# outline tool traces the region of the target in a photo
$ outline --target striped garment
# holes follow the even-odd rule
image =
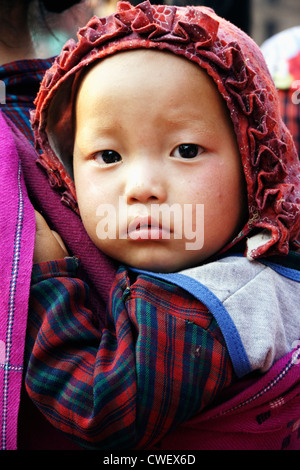
[[[46,70],[52,65],[53,59],[34,59],[30,60],[21,60],[5,64],[0,66],[0,108],[5,115],[10,118],[15,125],[28,140],[33,144],[33,135],[30,123],[30,112],[34,107],[33,103],[38,91],[42,79]]]
[[[216,322],[205,307],[186,291],[167,282],[142,274],[136,275],[123,268],[119,269],[110,296],[107,324],[101,335],[96,319],[88,306],[89,291],[87,285],[76,277],[77,263],[75,257],[34,266],[33,271],[29,313],[26,361],[28,365],[26,376],[26,387],[31,399],[53,425],[71,437],[82,447],[97,449],[121,449],[150,448],[169,432],[204,408],[226,387],[236,380],[223,337]]]

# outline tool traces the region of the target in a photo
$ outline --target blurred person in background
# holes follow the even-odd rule
[[[90,7],[92,8],[94,16],[102,17],[106,16],[114,12],[117,4],[118,0],[90,0]]]
[[[29,120],[29,115],[41,80],[45,72],[51,65],[53,60],[52,56],[56,55],[56,51],[60,50],[65,38],[74,36],[77,29],[83,23],[93,14],[88,2],[77,0],[62,0],[58,1],[42,0],[0,0],[0,80],[2,84],[3,96],[5,88],[5,99],[2,95],[0,110],[10,118],[19,130],[32,142],[32,133]],[[62,24],[64,28],[66,37],[62,35]],[[56,34],[57,29],[60,33]]]

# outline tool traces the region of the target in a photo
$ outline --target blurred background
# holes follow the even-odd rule
[[[251,4],[250,32],[254,40],[260,45],[268,38],[286,29],[300,25],[300,4],[299,0],[250,0]]]
[[[193,4],[204,5],[212,7],[218,14],[228,19],[245,31],[260,45],[267,39],[275,34],[291,27],[300,25],[300,4],[299,0],[204,0],[202,1],[196,0],[187,3]],[[60,50],[63,43],[70,37],[76,35],[77,25],[80,24],[84,25],[88,19],[94,14],[98,16],[104,16],[111,13],[115,10],[116,0],[85,0],[79,5],[75,6],[63,15],[58,15],[52,14],[47,21],[49,28],[42,27],[34,32],[35,40],[39,48],[41,57],[47,57],[57,54]],[[152,1],[152,3],[163,3],[181,5],[187,4],[186,0],[176,0]],[[132,1],[133,4],[141,3],[138,1]]]

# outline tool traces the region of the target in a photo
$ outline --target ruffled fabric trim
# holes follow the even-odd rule
[[[237,240],[256,230],[269,232],[268,241],[247,253],[252,260],[264,255],[287,254],[290,248],[299,246],[300,216],[300,195],[299,162],[295,147],[291,137],[280,117],[276,90],[259,48],[247,35],[233,25],[217,16],[211,9],[203,7],[183,7],[152,5],[147,0],[136,7],[127,2],[120,2],[116,13],[105,18],[92,18],[87,25],[78,32],[78,41],[71,40],[66,43],[60,55],[45,76],[36,100],[36,111],[31,120],[38,148],[42,150],[41,163],[48,171],[51,184],[62,192],[64,202],[77,211],[76,194],[72,179],[65,169],[72,158],[71,144],[73,137],[70,102],[72,91],[66,94],[69,100],[58,106],[53,129],[58,142],[50,144],[49,109],[55,102],[57,92],[62,88],[71,90],[74,79],[80,70],[98,60],[119,51],[137,48],[156,48],[169,51],[193,61],[206,70],[216,84],[227,104],[236,134],[241,156],[248,193],[249,220]],[[70,139],[69,150],[67,140],[69,135]]]

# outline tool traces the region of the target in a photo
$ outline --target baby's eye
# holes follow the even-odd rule
[[[197,156],[201,155],[204,150],[202,147],[196,144],[182,144],[178,146],[172,151],[171,156],[178,157],[176,158],[192,159],[197,157]]]
[[[122,158],[119,153],[113,150],[102,150],[104,151],[100,151],[95,154],[95,160],[100,164],[104,164],[108,165],[111,164],[116,163],[122,160]]]

